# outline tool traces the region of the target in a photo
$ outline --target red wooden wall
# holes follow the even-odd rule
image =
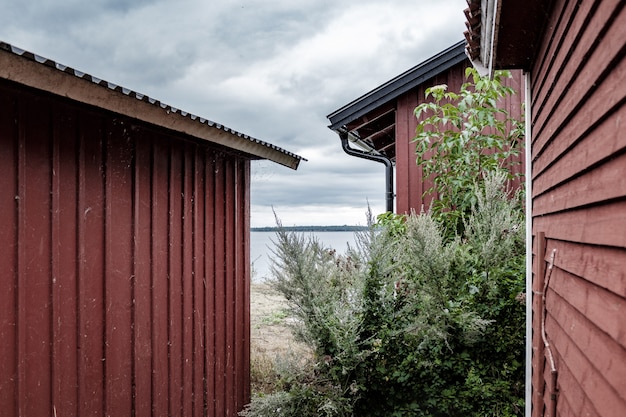
[[[626,138],[625,132],[626,112],[626,12],[623,1],[612,0],[582,1],[556,0],[531,73],[532,109],[532,180],[534,253],[533,352],[533,416],[625,416],[626,410]],[[556,375],[550,372],[550,363],[541,337],[543,305],[540,294],[547,281],[545,330],[554,360]],[[554,253],[553,269],[549,268]],[[556,391],[551,385],[556,379]]]
[[[0,86],[0,240],[4,246],[0,254],[0,414],[7,417],[78,416],[234,416],[249,399],[249,195],[250,162],[246,159],[127,119],[3,82]]]
[[[467,60],[454,66],[408,92],[397,98],[396,109],[396,213],[409,213],[412,209],[419,213],[422,208],[427,211],[432,201],[432,196],[423,197],[424,192],[432,186],[432,180],[424,177],[421,168],[416,165],[415,145],[412,141],[415,135],[418,120],[414,114],[415,108],[421,103],[425,102],[425,90],[435,85],[446,84],[449,91],[459,92],[462,84],[467,81],[464,70],[472,64]],[[523,90],[523,80],[521,71],[512,71],[512,78],[506,80],[505,84],[515,89],[517,95],[504,99],[501,104],[509,112],[512,117],[520,118],[523,113],[521,105],[524,101]],[[524,156],[521,154],[511,162],[511,171],[515,174],[524,174]],[[520,184],[519,180],[510,185],[517,189]]]

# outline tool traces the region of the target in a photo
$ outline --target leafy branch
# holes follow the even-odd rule
[[[513,178],[510,168],[510,158],[519,154],[523,143],[523,121],[513,118],[501,104],[504,99],[515,94],[514,89],[503,84],[503,79],[512,77],[509,71],[497,71],[492,79],[480,76],[474,68],[467,68],[465,77],[472,80],[463,84],[459,93],[447,91],[447,85],[437,85],[426,90],[426,99],[430,96],[434,100],[418,105],[414,114],[419,120],[413,141],[416,145],[417,164],[422,167],[425,178],[431,176],[433,184],[424,194],[435,197],[431,209],[433,215],[444,223],[449,235],[461,233],[463,225],[462,219],[476,202],[477,191],[482,188],[481,184],[487,173],[504,172],[509,180]]]

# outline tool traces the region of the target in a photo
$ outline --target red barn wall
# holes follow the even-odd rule
[[[0,237],[3,244],[0,260],[0,412],[6,417],[76,416],[234,416],[249,399],[249,195],[250,161],[202,143],[168,134],[132,120],[2,82],[0,86]]]
[[[422,84],[397,98],[396,116],[396,213],[410,213],[412,209],[418,213],[423,209],[427,211],[432,201],[433,196],[424,196],[425,192],[432,187],[432,180],[423,176],[422,169],[416,165],[415,143],[411,142],[414,138],[418,120],[415,116],[414,111],[417,106],[425,101],[425,90],[435,85],[446,84],[449,91],[459,92],[463,83],[467,81],[464,70],[472,64],[466,60],[441,73],[434,78]],[[523,114],[522,105],[524,100],[523,93],[523,79],[521,71],[512,71],[512,78],[506,80],[505,85],[512,87],[518,93],[514,96],[505,98],[501,104],[509,113],[513,117],[520,119]],[[524,158],[522,154],[512,160],[510,166],[512,173],[517,174],[524,174]],[[521,179],[513,182],[511,186],[515,188],[520,187]],[[422,115],[422,119],[426,116]]]
[[[612,0],[579,2],[558,0],[555,4],[531,71],[532,111],[532,177],[534,274],[533,331],[533,415],[580,416],[584,415],[623,416],[626,411],[626,241],[626,139],[624,124],[626,120],[626,62],[625,58],[626,12],[623,2]],[[540,295],[547,281],[545,330],[557,372],[553,376],[541,336],[543,304]],[[556,392],[551,385],[556,376]],[[550,269],[552,253],[554,267]]]

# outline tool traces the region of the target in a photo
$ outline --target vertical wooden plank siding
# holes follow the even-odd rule
[[[471,65],[468,61],[464,61],[399,97],[396,104],[396,213],[409,213],[413,210],[418,213],[423,209],[427,211],[435,196],[423,194],[433,186],[432,178],[424,178],[422,169],[416,165],[415,143],[413,141],[418,121],[413,113],[417,106],[425,101],[425,92],[427,88],[437,85],[446,84],[449,91],[459,92],[462,84],[467,81],[465,77],[465,69]],[[511,114],[519,119],[523,116],[521,106],[523,102],[522,75],[521,71],[512,71],[512,78],[505,80],[505,85],[514,88],[517,94],[504,100],[499,104]],[[524,174],[524,158],[523,153],[509,159],[508,164],[513,174]],[[513,189],[519,188],[522,183],[521,178],[512,181],[510,185]],[[421,119],[426,117],[422,114]]]
[[[77,283],[77,247],[76,230],[65,226],[73,223],[78,209],[76,198],[62,198],[67,195],[76,196],[78,191],[77,174],[78,170],[77,157],[77,127],[75,121],[75,114],[63,114],[56,108],[52,119],[64,121],[53,126],[53,145],[52,222],[52,296],[53,316],[58,318],[53,323],[53,357],[58,358],[53,364],[53,410],[59,415],[78,416],[78,391],[77,358],[74,352],[78,346],[77,327],[77,299],[76,295]],[[56,381],[65,381],[61,385]]]
[[[51,363],[48,359],[51,355],[51,286],[52,282],[51,265],[51,200],[50,196],[51,184],[51,144],[49,140],[51,118],[42,102],[38,101],[29,106],[24,102],[20,102],[18,118],[24,122],[19,125],[18,160],[18,279],[17,327],[18,341],[18,395],[23,400],[18,403],[19,415],[45,415],[49,413],[52,405],[51,390]]]
[[[626,138],[623,132],[626,115],[626,11],[623,1],[607,0],[576,2],[556,0],[532,69],[532,128],[533,236],[545,233],[547,254],[555,250],[554,266],[546,296],[546,333],[555,356],[557,371],[556,416],[598,415],[621,416],[626,408],[626,298]],[[533,374],[533,415],[549,415],[551,398],[541,391],[550,380]],[[533,355],[533,373],[541,372],[543,356]],[[534,301],[533,316],[541,315],[539,304]],[[535,262],[534,277],[538,276],[541,262]]]
[[[191,226],[193,231],[193,321],[193,349],[192,367],[193,379],[193,417],[204,417],[205,408],[206,376],[206,343],[205,336],[207,327],[206,318],[206,280],[204,255],[205,243],[205,201],[202,197],[205,189],[205,171],[206,167],[204,155],[196,148],[194,154],[194,174],[193,193],[196,197],[193,201],[192,211],[193,221]]]
[[[224,233],[224,310],[225,325],[224,368],[225,377],[224,382],[225,386],[234,388],[233,397],[226,396],[225,401],[225,414],[227,415],[233,412],[234,398],[237,394],[237,389],[235,383],[235,355],[236,351],[235,346],[235,282],[234,278],[235,260],[235,226],[236,214],[233,200],[224,200],[224,209],[225,229],[230,233]],[[233,171],[233,165],[231,161],[225,161],[224,166],[224,184],[226,188],[231,188],[235,180],[235,175]]]
[[[169,376],[168,372],[169,366],[168,357],[169,341],[168,334],[168,265],[169,237],[168,218],[169,208],[168,199],[170,162],[169,157],[169,148],[164,140],[155,141],[152,156],[152,176],[151,180],[152,200],[152,252],[151,256],[152,264],[152,312],[152,370],[153,374],[152,387],[153,402],[151,411],[157,416],[167,416],[169,412],[169,388],[168,384]],[[162,343],[163,339],[168,342],[167,344]],[[168,183],[167,187],[159,186]]]
[[[226,379],[227,332],[226,313],[226,265],[225,258],[226,254],[224,242],[226,221],[225,204],[224,192],[225,188],[225,162],[215,160],[214,171],[222,174],[214,177],[215,185],[214,200],[214,238],[215,280],[213,289],[214,305],[214,348],[215,400],[214,416],[226,415],[226,397],[225,393]]]
[[[133,283],[133,292],[132,296],[133,304],[133,393],[135,417],[151,417],[153,400],[152,391],[152,359],[153,355],[152,336],[152,289],[151,234],[152,218],[151,209],[152,203],[150,182],[141,180],[145,178],[151,178],[153,145],[147,143],[142,146],[135,146],[134,172],[133,219],[134,229],[134,253],[133,274],[131,279]],[[149,140],[146,134],[142,132],[136,140],[140,143]]]
[[[249,356],[249,196],[250,162],[243,157],[184,137],[176,137],[132,120],[22,88],[11,83],[0,82],[0,236],[5,246],[0,255],[0,338],[0,410],[3,417],[80,416],[235,416],[250,399]]]
[[[204,195],[205,207],[204,217],[205,221],[204,239],[205,243],[205,280],[204,284],[205,318],[205,381],[205,401],[206,415],[216,416],[217,388],[224,385],[220,382],[218,386],[216,359],[217,355],[216,342],[216,300],[215,293],[217,278],[217,261],[215,255],[216,228],[215,215],[217,208],[215,201],[216,192],[215,173],[218,168],[214,157],[208,153],[206,157],[205,170],[205,191]]]
[[[78,284],[77,288],[78,308],[78,341],[77,352],[78,358],[79,402],[79,416],[101,416],[104,409],[104,336],[104,295],[103,291],[104,273],[104,224],[104,175],[103,146],[104,142],[103,129],[104,121],[96,117],[91,119],[79,117],[80,130],[78,184],[79,189],[75,224],[78,234]]]
[[[17,126],[15,119],[17,112],[17,101],[15,97],[10,95],[0,94],[0,141],[2,145],[0,153],[0,166],[2,170],[0,177],[0,223],[0,240],[3,244],[2,256],[0,256],[0,285],[2,297],[0,304],[0,363],[0,409],[12,416],[18,415],[17,404],[17,351],[17,309],[18,279],[17,256],[18,251],[17,218],[18,181],[16,160],[17,160],[18,139]]]
[[[132,160],[133,150],[130,145],[130,134],[123,122],[118,121],[113,123],[107,133],[105,173],[105,272],[104,288],[105,296],[105,350],[104,354],[105,380],[105,415],[130,415],[132,408],[132,319],[132,277],[133,247],[132,242],[134,229],[132,200]]]
[[[235,303],[237,310],[236,323],[240,323],[236,326],[237,331],[236,340],[245,342],[238,344],[238,351],[239,355],[236,359],[237,368],[236,373],[239,379],[236,385],[244,388],[238,394],[236,407],[239,408],[248,402],[251,395],[250,374],[250,289],[251,280],[249,240],[250,220],[250,188],[242,185],[250,183],[250,162],[238,162],[238,174],[236,186],[236,194],[237,198],[236,205],[238,209],[238,220],[235,224],[237,228],[235,243],[237,247],[237,270],[244,271],[244,280],[235,280],[238,289]]]

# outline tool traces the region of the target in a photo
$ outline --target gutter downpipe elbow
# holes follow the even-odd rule
[[[394,209],[393,173],[393,164],[390,158],[382,155],[378,155],[351,148],[349,144],[348,132],[341,130],[336,132],[339,134],[344,152],[349,155],[382,163],[385,165],[386,171],[386,211],[393,213]]]

